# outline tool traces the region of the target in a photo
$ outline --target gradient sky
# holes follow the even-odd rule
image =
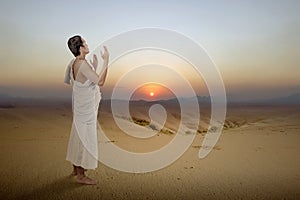
[[[71,95],[71,88],[63,84],[65,68],[72,56],[67,47],[66,42],[69,37],[75,34],[80,34],[86,39],[91,51],[103,41],[121,32],[144,27],[157,27],[175,30],[192,38],[203,46],[219,68],[224,81],[227,94],[230,99],[240,100],[278,97],[300,92],[300,1],[279,0],[244,1],[240,0],[232,1],[177,1],[171,0],[157,1],[70,1],[23,1],[5,0],[0,2],[0,40],[1,44],[0,65],[1,71],[0,92],[14,96],[59,98]],[[104,89],[109,90],[110,79]],[[206,94],[205,89],[201,89],[199,94]],[[112,72],[108,77],[113,76]]]

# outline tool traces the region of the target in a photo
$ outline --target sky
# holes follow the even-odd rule
[[[95,49],[99,44],[115,35],[135,29],[146,27],[154,27],[172,30],[182,33],[202,45],[218,68],[224,83],[228,99],[243,100],[274,98],[300,92],[300,0],[262,0],[245,1],[239,0],[217,1],[178,1],[174,0],[156,1],[81,1],[77,0],[47,1],[27,1],[1,0],[0,5],[0,70],[0,94],[7,94],[12,96],[54,98],[68,98],[71,94],[71,87],[63,83],[66,66],[73,57],[66,44],[68,38],[76,34],[82,35],[86,40],[91,50]],[[117,77],[121,77],[135,62],[138,57],[147,56],[147,52],[137,52],[122,57],[117,61],[118,65],[112,64],[103,89],[104,98],[109,96]],[[134,94],[135,98],[167,98],[172,96],[169,86],[164,87],[156,81],[152,86],[147,83],[136,90]],[[187,71],[179,71],[188,77],[197,95],[209,95],[201,77],[193,76],[193,67],[183,64],[178,67],[186,66]],[[140,80],[152,73],[160,73],[161,79],[173,81],[167,68],[157,66],[148,68],[135,77]],[[183,61],[170,54],[164,53],[152,52],[152,56],[164,56],[165,60],[169,59],[173,61],[172,67]],[[136,85],[124,83],[124,88],[129,90]],[[174,83],[173,87],[178,87],[184,97],[184,89]],[[126,66],[125,59],[130,60]],[[117,68],[123,66],[123,71]],[[155,93],[152,97],[151,92]]]

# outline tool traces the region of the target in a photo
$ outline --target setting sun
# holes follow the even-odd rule
[[[135,100],[142,100],[140,99],[153,101],[160,100],[161,100],[173,98],[176,96],[170,90],[163,85],[161,85],[157,83],[151,82],[153,83],[149,83],[145,84],[138,88],[136,90],[132,96],[131,98]]]

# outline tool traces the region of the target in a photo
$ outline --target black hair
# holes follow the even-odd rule
[[[80,55],[80,47],[84,45],[83,44],[81,37],[82,36],[76,35],[70,38],[69,39],[67,43],[70,50],[73,54],[75,57],[79,55]]]

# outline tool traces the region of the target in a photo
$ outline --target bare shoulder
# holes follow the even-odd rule
[[[86,70],[86,69],[91,70],[90,64],[86,61],[88,60],[82,60],[82,64],[81,62],[82,68]]]
[[[89,67],[89,65],[87,61],[85,60],[79,60],[75,61],[74,67],[78,70],[79,69],[85,68]]]
[[[90,66],[90,64],[86,61],[88,60],[80,60],[80,63],[78,63],[80,67],[81,68],[79,68],[82,73],[88,73],[92,71],[93,71]]]

